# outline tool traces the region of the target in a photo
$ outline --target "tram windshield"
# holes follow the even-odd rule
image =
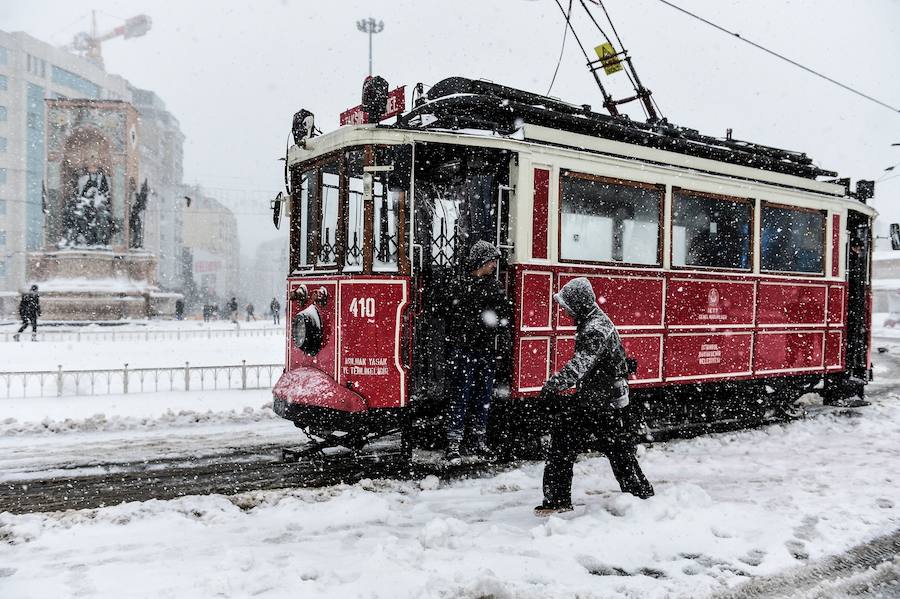
[[[349,273],[398,272],[406,269],[405,250],[408,245],[401,232],[407,230],[405,208],[409,177],[409,148],[367,148],[352,149],[300,168],[295,172],[291,232],[291,271],[297,273],[307,270],[325,270]]]

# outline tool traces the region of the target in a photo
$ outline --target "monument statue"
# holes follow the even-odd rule
[[[149,187],[146,177],[138,193],[134,194],[134,200],[131,206],[129,221],[130,238],[129,248],[143,248],[143,223],[142,214],[146,208],[149,194]]]
[[[108,246],[117,228],[112,214],[108,179],[103,171],[86,169],[74,178],[70,195],[65,203],[62,221],[63,236],[59,243],[63,247],[89,247]]]

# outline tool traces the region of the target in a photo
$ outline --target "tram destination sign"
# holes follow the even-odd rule
[[[405,109],[405,86],[401,86],[389,92],[387,96],[385,111],[379,120],[383,120],[403,113]],[[364,111],[361,104],[344,111],[340,115],[340,126],[351,125],[365,124],[370,122],[368,113]]]

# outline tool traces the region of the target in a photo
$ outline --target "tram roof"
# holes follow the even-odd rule
[[[845,196],[844,186],[824,181],[816,181],[817,177],[836,177],[837,173],[818,168],[806,154],[739,140],[706,136],[693,129],[673,125],[664,120],[653,123],[636,122],[626,116],[614,117],[593,112],[588,105],[579,106],[546,96],[480,80],[452,76],[434,85],[422,101],[392,124],[343,126],[339,130],[308,140],[306,148],[292,147],[289,156],[289,165],[359,142],[361,137],[369,137],[368,143],[399,143],[440,138],[460,144],[460,138],[469,138],[481,145],[513,146],[524,142],[620,156],[651,162],[805,189],[834,196]]]

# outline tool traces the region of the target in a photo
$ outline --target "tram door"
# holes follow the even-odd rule
[[[451,318],[459,284],[467,274],[469,250],[476,241],[485,240],[497,245],[503,255],[497,275],[505,287],[509,237],[510,169],[512,154],[505,151],[467,146],[419,143],[415,150],[415,207],[413,253],[413,286],[417,290],[412,361],[411,402],[442,430],[441,419],[451,387],[450,373],[447,367],[448,348],[453,340],[448,337],[447,319]],[[498,364],[497,375],[498,385],[511,376],[509,364]],[[506,350],[499,355],[510,355]]]
[[[848,234],[847,268],[848,276],[848,300],[847,315],[848,335],[846,359],[848,372],[852,377],[862,380],[867,380],[870,374],[869,351],[871,320],[870,309],[871,224],[869,217],[861,213],[851,210],[848,214],[847,226]]]

